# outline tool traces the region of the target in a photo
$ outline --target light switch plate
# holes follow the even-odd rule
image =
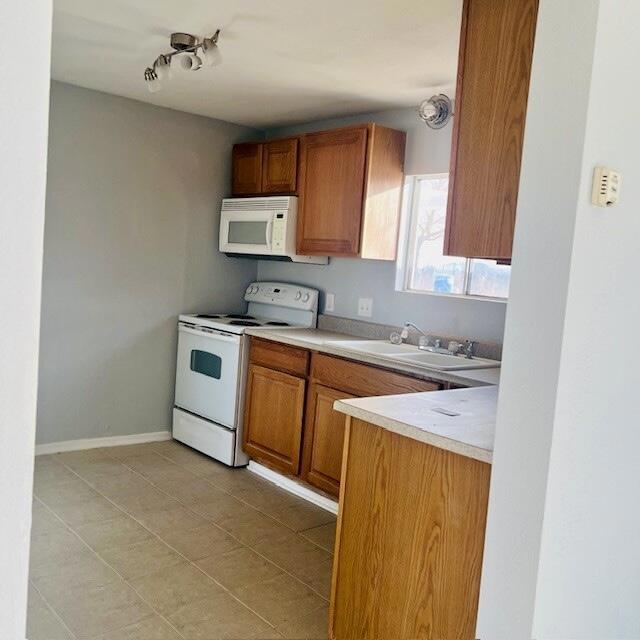
[[[325,299],[325,306],[324,308],[325,312],[333,312],[335,309],[335,294],[333,293],[327,293]]]
[[[364,317],[372,317],[373,302],[373,298],[359,298],[358,303],[358,315]]]

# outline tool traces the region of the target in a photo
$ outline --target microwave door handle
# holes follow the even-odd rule
[[[271,252],[272,226],[272,219],[267,220],[266,231],[266,242],[267,250]]]

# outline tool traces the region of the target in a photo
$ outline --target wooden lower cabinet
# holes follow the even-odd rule
[[[302,467],[302,478],[311,484],[337,497],[339,493],[345,428],[345,416],[333,409],[334,401],[355,397],[351,394],[333,389],[316,383],[310,383],[307,395],[307,403],[305,417],[303,458]]]
[[[475,633],[490,477],[490,465],[413,440],[359,420],[347,418],[342,484],[330,607],[330,637],[334,640],[378,640],[385,637],[400,640],[474,640]]]
[[[288,473],[297,474],[299,470],[301,440],[305,390],[305,379],[251,363],[248,374],[244,429],[244,449],[250,456],[267,463]]]
[[[287,474],[297,475],[310,484],[331,495],[339,497],[346,416],[333,409],[334,401],[342,399],[440,390],[442,384],[409,376],[400,373],[267,340],[252,337],[251,342],[245,408],[243,448],[250,457]]]

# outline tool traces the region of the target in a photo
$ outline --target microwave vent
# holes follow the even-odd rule
[[[268,198],[235,198],[223,199],[222,207],[222,211],[261,211],[263,210],[290,209],[292,197],[270,197]]]

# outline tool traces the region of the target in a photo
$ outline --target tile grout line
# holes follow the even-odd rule
[[[251,545],[243,542],[219,524],[212,520],[207,516],[199,513],[192,509],[189,504],[184,502],[168,493],[134,468],[126,464],[126,459],[121,459],[113,457],[106,453],[109,457],[123,465],[126,468],[142,478],[153,487],[170,498],[177,501],[182,506],[192,513],[206,520],[241,544],[241,545],[250,549],[255,553],[268,562],[274,565],[291,577],[312,591],[328,604],[329,600],[317,590],[287,570],[271,560]],[[196,475],[196,477],[205,481],[215,489],[224,493],[241,502],[246,506],[269,518],[280,525],[285,527],[294,535],[299,535],[299,533],[291,529],[276,519],[254,507],[248,503],[241,500],[232,494],[217,487],[205,477]],[[162,455],[154,450],[153,452],[175,465],[192,473],[189,469]],[[329,554],[331,561],[333,558],[333,554],[311,541],[304,538],[305,541],[324,552]]]
[[[111,458],[118,462],[131,471],[143,479],[154,488],[173,500],[177,501],[182,507],[187,509],[191,513],[205,520],[239,543],[242,547],[246,547],[255,553],[268,563],[275,566],[284,573],[312,591],[326,603],[330,601],[315,589],[293,574],[283,567],[274,562],[260,552],[251,545],[243,542],[223,527],[208,517],[197,512],[191,508],[189,504],[184,502],[178,498],[176,498],[157,485],[155,485],[152,481],[141,474],[135,469],[126,464],[125,459]],[[165,457],[158,454],[161,457],[184,469],[189,470],[184,467]],[[165,541],[160,535],[154,534],[165,544],[173,549],[170,544]],[[215,580],[194,563],[193,563],[198,569],[200,571],[212,579],[218,584]],[[268,514],[264,514],[247,503],[242,502],[247,506],[264,515]],[[205,478],[199,476],[197,477],[204,480],[214,488],[217,488]],[[250,607],[236,597],[237,596],[233,596],[246,607],[253,611]],[[270,518],[283,526],[286,526],[275,519]],[[286,527],[288,529],[295,535],[298,533]],[[232,497],[235,498],[231,493],[223,492]],[[327,552],[316,544],[315,546],[323,551]],[[127,512],[123,510],[129,517],[133,517]],[[93,486],[92,488],[97,491]],[[89,483],[83,479],[83,481]],[[106,496],[102,496],[107,499]],[[138,522],[143,526],[142,523]],[[310,541],[311,544],[314,544]],[[332,554],[330,554],[331,558]],[[226,587],[222,587],[226,589]]]
[[[283,522],[274,517],[269,513],[257,507],[228,491],[214,484],[208,476],[204,476],[175,461],[159,452],[154,446],[162,443],[171,442],[170,440],[165,440],[161,442],[149,442],[152,452],[164,459],[192,474],[197,478],[204,481],[209,484],[215,489],[232,497],[248,507],[250,507],[256,511],[276,522],[284,527],[286,527],[293,533],[300,535],[303,531],[307,531],[321,527],[331,523],[331,521],[320,524],[313,527],[308,527],[299,531],[293,529]],[[322,547],[311,540],[307,540],[312,544],[320,549],[329,553],[333,556],[333,552],[329,551],[323,547]],[[113,459],[125,464],[122,460],[126,460],[126,458],[117,458],[113,455]],[[291,494],[292,496],[297,498],[305,503],[304,498]],[[128,468],[142,476],[132,467],[125,465]],[[259,478],[265,482],[269,482],[268,480],[264,480],[264,478]],[[282,491],[286,491],[275,486],[274,484],[274,488],[280,489]],[[109,453],[105,454],[111,457]],[[271,486],[272,482],[268,484]],[[287,494],[290,492],[286,492]],[[150,482],[149,480],[146,481]]]
[[[150,530],[134,516],[129,513],[104,494],[76,471],[60,460],[56,460],[56,462],[79,478],[83,482],[93,489],[99,495],[110,503],[121,512],[132,519],[152,535],[183,558],[203,575],[220,587],[245,608],[255,615],[276,632],[279,633],[276,627],[244,602],[226,587],[210,576],[197,565],[178,550],[173,547],[159,535]],[[243,546],[249,548],[267,562],[273,565],[310,590],[325,603],[329,603],[327,599],[310,586],[251,547],[245,544],[222,527],[208,518],[190,509],[188,505],[170,495],[136,470],[126,464],[124,460],[112,456],[106,452],[109,459],[116,462],[140,477],[151,486],[170,498],[177,501],[182,506],[192,513],[205,520],[231,537]],[[159,612],[142,597],[128,580],[123,577],[85,541],[79,534],[68,525],[47,505],[38,498],[62,523],[66,526],[105,564],[117,573],[153,611]],[[177,466],[184,468],[173,461],[154,451],[157,455]],[[182,637],[178,630],[169,623],[178,633]],[[315,611],[323,607],[318,607]]]
[[[158,611],[148,602],[141,595],[130,582],[126,579],[113,567],[92,547],[67,523],[48,505],[35,495],[37,500],[77,538],[91,553],[97,557],[100,562],[109,568],[129,587],[133,590],[143,603],[149,607],[152,611],[160,617],[184,640],[184,636],[179,631],[165,616]],[[112,630],[108,633],[119,631],[130,625],[129,623]],[[98,636],[94,636],[95,639],[105,634],[101,632]],[[147,618],[143,618],[140,622],[144,621]],[[74,638],[78,637],[74,634],[72,634]]]
[[[46,606],[57,620],[69,634],[73,640],[77,640],[77,637],[67,625],[58,613],[45,597],[37,586],[33,582],[29,577],[29,584],[38,594]],[[42,503],[45,507],[47,506]]]
[[[212,480],[207,476],[201,475],[196,472],[164,455],[155,449],[154,445],[162,444],[159,442],[152,443],[149,443],[151,449],[155,454],[168,461],[180,468],[185,470],[192,474],[197,478],[205,481],[217,490],[222,492],[232,497],[265,516],[270,518],[275,522],[291,530],[295,534],[300,535],[303,531],[307,531],[331,523],[331,521],[323,524],[307,528],[300,531],[296,531],[270,514],[255,506],[245,500],[214,484]],[[308,542],[321,549],[333,555],[333,552],[329,551],[312,541],[305,538]],[[140,475],[136,470],[126,464],[125,466]],[[117,460],[124,464],[123,459],[114,458],[113,459]],[[300,501],[305,499],[297,497]],[[283,491],[280,487],[275,487]],[[170,441],[162,441],[166,443]]]
[[[149,529],[134,516],[126,511],[101,492],[93,485],[73,469],[69,467],[63,462],[58,461],[61,465],[75,475],[83,482],[93,489],[101,497],[106,500],[127,517],[131,518],[134,521],[162,543],[180,556],[189,564],[194,567],[209,580],[221,588],[226,592],[244,607],[259,618],[275,631],[277,631],[274,626],[243,602],[223,585],[210,576],[183,554],[168,543],[157,534]],[[172,627],[180,637],[184,639],[184,637],[179,631],[167,618],[148,602],[147,602],[132,584],[113,567],[74,530],[68,525],[47,505],[43,503],[73,534],[99,558],[101,562],[110,568],[137,594],[140,599]],[[123,464],[121,460],[110,458],[135,473],[135,471]],[[150,484],[156,489],[155,485]],[[147,478],[143,478],[148,482]]]

